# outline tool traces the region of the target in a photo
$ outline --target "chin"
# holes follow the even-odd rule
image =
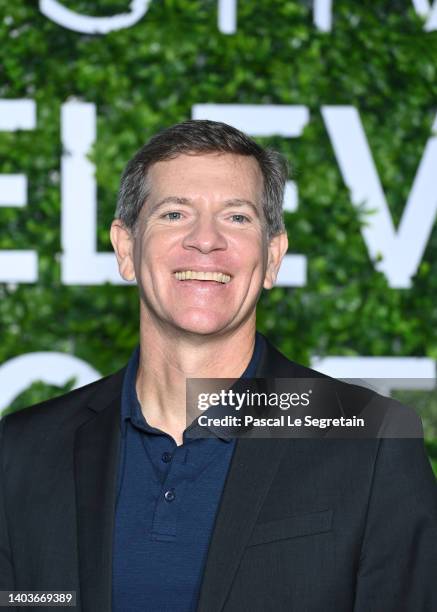
[[[222,315],[218,313],[204,312],[200,312],[185,312],[181,317],[177,317],[174,321],[174,323],[179,329],[189,333],[204,335],[208,335],[220,332],[225,328],[228,323],[228,319],[224,320]]]

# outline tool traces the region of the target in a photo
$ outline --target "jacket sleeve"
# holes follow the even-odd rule
[[[367,510],[367,519],[362,544],[360,562],[357,579],[354,612],[430,612],[437,609],[437,489],[435,479],[421,438],[413,439],[381,439],[375,464],[372,489]]]
[[[12,562],[11,553],[6,512],[6,506],[4,474],[4,446],[3,441],[4,423],[4,419],[0,419],[0,424],[0,590],[15,590],[15,585],[14,574]]]

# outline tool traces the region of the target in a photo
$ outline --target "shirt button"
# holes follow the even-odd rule
[[[164,452],[161,458],[163,462],[168,463],[171,461],[172,457],[171,453],[167,452]]]
[[[172,502],[175,498],[176,497],[174,489],[170,489],[166,491],[164,495],[166,501],[168,502]]]

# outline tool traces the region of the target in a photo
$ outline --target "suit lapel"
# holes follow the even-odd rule
[[[111,607],[112,563],[112,551],[113,527],[115,508],[116,486],[120,432],[120,394],[118,393],[103,410],[101,406],[87,422],[76,431],[74,455],[75,469],[80,592],[82,608],[82,612],[109,611]]]
[[[209,550],[198,605],[198,612],[219,612],[223,606],[246,544],[256,520],[261,506],[284,451],[287,440],[242,438],[237,441],[235,450],[219,509]]]
[[[222,609],[248,540],[267,492],[277,469],[284,451],[289,441],[285,439],[258,439],[249,437],[238,439],[221,500],[211,540],[199,597],[198,612],[218,612]],[[300,370],[298,365],[291,362],[275,349],[264,339],[265,343],[260,358],[256,373],[257,378],[289,377],[302,375],[305,369]]]
[[[260,357],[259,363],[256,372],[256,377],[265,379],[286,378],[326,378],[321,373],[299,364],[288,359],[281,353],[265,338],[263,338],[264,345]]]

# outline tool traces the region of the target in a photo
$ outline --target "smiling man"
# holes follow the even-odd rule
[[[140,360],[137,378],[137,391],[141,406],[148,406],[147,422],[169,432],[180,444],[185,426],[185,389],[187,377],[215,378],[219,372],[222,378],[238,377],[245,369],[254,351],[257,302],[263,286],[269,290],[273,285],[283,256],[287,248],[287,237],[283,227],[281,208],[285,166],[274,152],[265,153],[264,165],[277,179],[275,199],[264,211],[263,173],[254,155],[237,153],[239,142],[232,129],[214,125],[188,123],[172,129],[173,138],[194,137],[196,130],[212,139],[215,134],[236,138],[236,143],[226,152],[211,150],[212,144],[199,144],[195,155],[188,150],[176,156],[164,134],[138,153],[129,165],[122,180],[118,210],[119,217],[112,225],[111,236],[122,276],[127,280],[137,279],[140,291]],[[143,191],[137,195],[138,216],[132,216],[131,179],[146,170],[148,154],[154,161],[154,147],[165,149],[168,158],[151,164]],[[178,142],[174,150],[179,152],[181,146]],[[250,143],[250,151],[258,150]]]
[[[69,394],[7,417],[1,422],[0,521],[0,589],[77,591],[77,608],[84,612],[216,612],[265,611],[346,612],[422,611],[436,609],[435,570],[437,542],[437,507],[435,481],[421,439],[280,439],[230,435],[226,429],[211,430],[209,436],[191,437],[185,411],[187,378],[322,379],[320,374],[286,359],[256,330],[256,305],[262,290],[272,288],[288,244],[281,211],[287,166],[276,152],[265,150],[233,127],[210,121],[186,121],[157,134],[130,161],[122,177],[116,216],[111,228],[111,237],[122,277],[139,285],[140,343],[124,370]],[[395,409],[395,402],[365,389],[339,382],[335,393],[343,414],[373,406],[383,411]]]

